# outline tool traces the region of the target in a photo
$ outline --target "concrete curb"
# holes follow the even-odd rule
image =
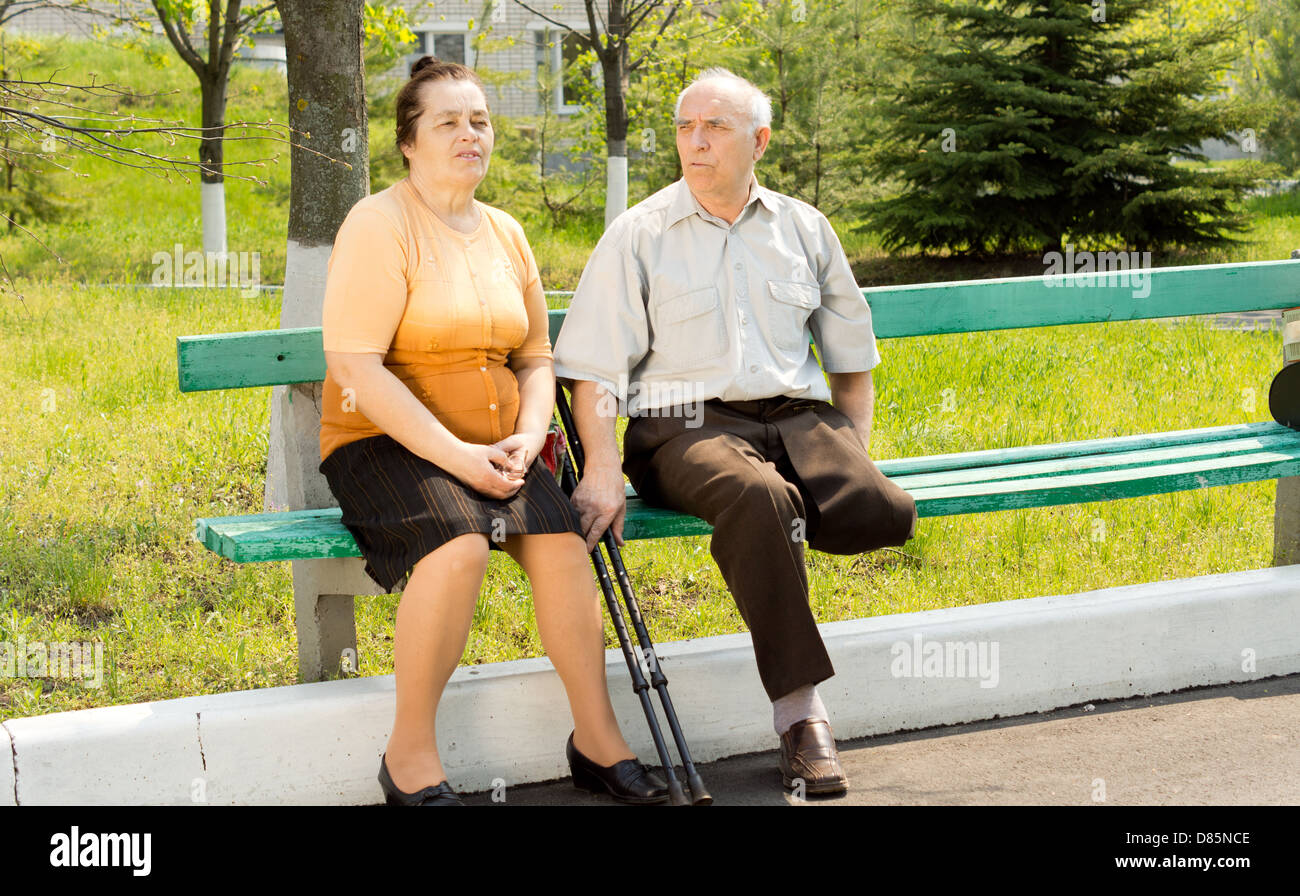
[[[821,628],[838,674],[820,687],[840,739],[1055,709],[1087,701],[1128,697],[1300,672],[1300,564],[1101,590],[825,624]],[[15,761],[0,760],[0,803],[14,800],[13,767],[17,768],[17,799],[20,804],[353,804],[379,801],[376,769],[393,719],[394,677],[378,676],[54,714],[4,722]],[[548,660],[534,659],[457,669],[438,714],[443,758],[454,786],[465,793],[567,776],[562,746],[572,726],[562,687]],[[777,746],[747,633],[663,644],[656,648],[694,758],[701,762]],[[656,761],[639,703],[630,689],[621,653],[608,651],[607,673],[621,726],[643,761]]]
[[[0,807],[16,806],[14,766],[15,762],[12,744],[9,734],[4,725],[0,723]]]

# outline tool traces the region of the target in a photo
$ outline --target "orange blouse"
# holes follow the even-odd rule
[[[323,347],[328,352],[384,352],[384,363],[456,437],[469,442],[489,445],[513,433],[519,406],[517,382],[508,362],[524,358],[551,357],[546,304],[536,263],[520,224],[507,213],[475,201],[481,215],[477,230],[464,234],[446,225],[424,205],[406,178],[387,188],[360,201],[352,208],[337,234],[329,262],[323,312]],[[356,409],[354,396],[344,393],[328,370],[323,387],[320,446],[322,460],[341,445],[384,433]]]

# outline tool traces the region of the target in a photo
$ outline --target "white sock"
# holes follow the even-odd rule
[[[805,719],[813,718],[829,722],[827,711],[814,685],[803,686],[773,702],[773,723],[777,734],[782,735],[794,724]]]

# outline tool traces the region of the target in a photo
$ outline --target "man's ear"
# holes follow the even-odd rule
[[[771,135],[771,130],[768,126],[760,129],[755,133],[755,148],[754,161],[757,162],[764,154]]]

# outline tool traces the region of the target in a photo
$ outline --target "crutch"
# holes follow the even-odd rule
[[[601,540],[609,554],[623,599],[651,673],[651,684],[647,685],[628,635],[623,616],[599,545],[591,552],[592,560],[637,693],[641,701],[666,776],[671,802],[675,805],[710,805],[712,799],[694,765],[667,689],[667,684],[639,610],[617,543],[612,532],[607,530]],[[570,460],[568,447],[559,458],[564,491],[571,496],[577,485],[575,469],[585,467],[585,459],[571,411],[561,385],[556,383],[556,406],[576,465]],[[685,771],[693,800],[688,801],[674,770],[648,691],[650,686],[654,687],[659,697]]]

